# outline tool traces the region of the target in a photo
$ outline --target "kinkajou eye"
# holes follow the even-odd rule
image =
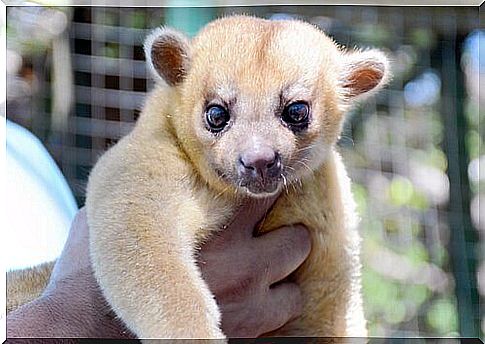
[[[219,105],[210,105],[206,110],[206,120],[209,131],[216,133],[222,131],[226,126],[230,120],[230,116],[227,110],[223,107]]]
[[[309,120],[309,115],[310,111],[309,106],[306,102],[300,101],[288,105],[283,111],[281,118],[290,128],[301,129],[305,128],[308,124]]]

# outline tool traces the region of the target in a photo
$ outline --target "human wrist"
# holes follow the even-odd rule
[[[118,320],[105,304],[104,299],[88,288],[81,293],[67,293],[61,288],[53,288],[47,293],[9,314],[7,318],[7,337],[12,338],[18,337],[77,338],[132,338],[131,333],[125,329],[124,325]]]
[[[84,278],[76,277],[76,286],[70,281],[61,281],[56,283],[54,287],[45,295],[53,304],[55,309],[62,310],[54,317],[58,319],[60,326],[58,330],[66,333],[65,336],[91,338],[132,338],[133,336],[126,328],[124,324],[118,319],[105,300],[100,289],[94,281],[90,281],[91,275]]]

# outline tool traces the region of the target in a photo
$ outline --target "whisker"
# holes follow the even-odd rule
[[[309,170],[312,175],[315,172],[302,160],[298,160],[300,161],[296,161]]]
[[[223,189],[220,193],[215,196],[215,199],[217,199],[229,189],[229,186],[227,186],[227,187]]]
[[[286,192],[288,195],[288,189],[287,180],[283,173],[280,174],[283,180],[283,184]]]
[[[313,144],[311,145],[297,149],[296,152],[299,153],[309,150],[310,150],[316,147],[316,146],[317,145]]]
[[[238,184],[234,191],[234,194],[237,195],[239,187],[241,187],[241,181],[238,181]]]

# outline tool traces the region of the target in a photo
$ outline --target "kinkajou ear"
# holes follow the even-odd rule
[[[390,78],[389,61],[385,54],[379,50],[373,49],[372,50],[352,52],[343,55],[343,64],[340,75],[340,79],[343,95],[346,100],[352,100],[356,98],[362,98],[378,90],[388,82]]]
[[[162,27],[153,31],[146,39],[144,45],[145,54],[148,64],[156,79],[170,86],[175,86],[183,80],[187,73],[190,62],[190,43],[189,38],[180,32],[170,28]]]

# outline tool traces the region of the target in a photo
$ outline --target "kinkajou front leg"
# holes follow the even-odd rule
[[[90,245],[92,262],[96,277],[108,302],[127,325],[139,338],[224,338],[220,327],[220,313],[215,300],[203,279],[193,257],[193,249],[195,245],[194,228],[202,228],[203,224],[197,223],[197,216],[193,216],[187,221],[183,221],[180,212],[184,210],[168,204],[164,200],[151,197],[150,202],[145,199],[144,204],[114,200],[119,207],[116,212],[103,210],[107,209],[98,203],[96,208],[88,207],[88,221],[90,228],[91,241]],[[196,209],[196,205],[191,205],[191,209]],[[192,199],[187,196],[186,200]]]

